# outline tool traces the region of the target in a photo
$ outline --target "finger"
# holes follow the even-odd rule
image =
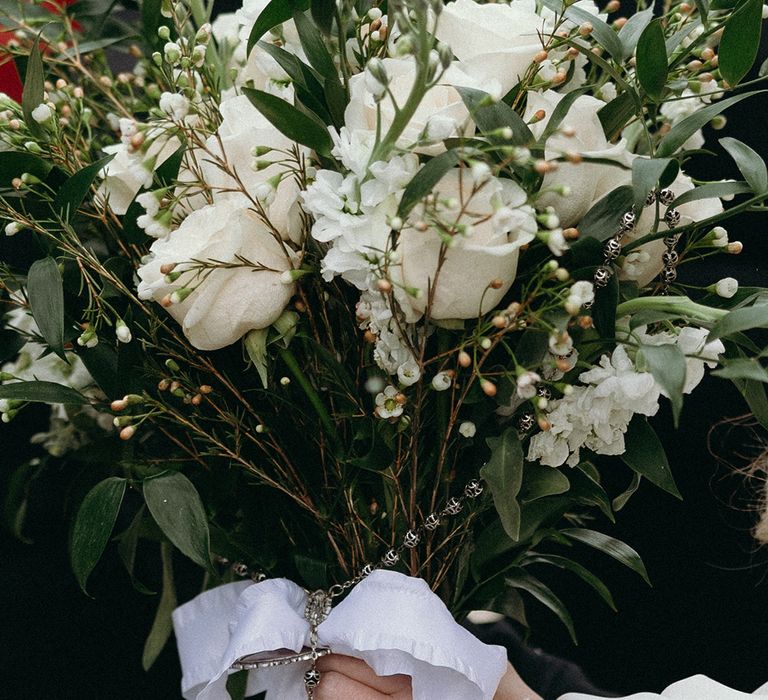
[[[494,700],[543,700],[540,696],[528,687],[511,664],[508,664],[507,670],[501,681],[494,697]]]
[[[337,671],[328,671],[322,673],[319,685],[315,690],[314,696],[315,700],[391,700],[391,696],[380,692]]]
[[[403,675],[378,676],[369,665],[360,659],[338,654],[332,654],[318,659],[317,666],[321,673],[328,671],[336,671],[370,687],[382,693],[390,695],[411,689],[411,677]]]

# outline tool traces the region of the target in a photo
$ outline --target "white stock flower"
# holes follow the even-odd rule
[[[617,455],[625,451],[624,435],[634,414],[650,416],[657,412],[660,391],[651,373],[637,372],[624,347],[618,344],[611,355],[602,355],[598,366],[581,374],[579,378],[584,385],[576,386],[570,394],[550,402],[546,415],[551,429],[535,434],[531,439],[527,459],[554,467],[564,464],[575,466],[579,463],[581,447],[585,447],[599,454]]]
[[[409,296],[410,305],[419,313],[424,313],[429,305],[430,316],[435,319],[468,319],[487,312],[501,301],[515,279],[520,248],[533,240],[537,228],[534,209],[528,205],[525,192],[511,180],[494,178],[485,182],[470,198],[473,189],[471,175],[466,168],[457,168],[448,172],[434,188],[440,220],[448,227],[472,226],[472,235],[453,234],[451,247],[447,247],[441,235],[432,227],[422,232],[412,225],[401,230],[397,250],[401,257],[402,281],[405,287],[421,291],[417,296]],[[510,212],[500,220],[493,220],[494,209],[507,208]],[[411,223],[424,216],[423,207],[417,207],[411,215]],[[493,289],[488,286],[493,282],[500,282]]]
[[[53,110],[47,103],[41,103],[31,111],[31,115],[34,121],[39,124],[43,124],[49,121],[55,115]]]
[[[399,417],[403,412],[403,405],[398,402],[396,398],[399,392],[396,387],[390,385],[385,388],[383,392],[378,394],[375,399],[376,413],[381,419],[387,419]]]
[[[189,112],[190,102],[184,95],[177,93],[163,92],[159,101],[159,108],[174,121],[178,122],[183,121]]]
[[[616,166],[608,164],[583,162],[577,164],[565,162],[559,163],[556,171],[545,174],[542,185],[542,195],[537,201],[537,206],[552,206],[559,218],[561,226],[565,228],[577,225],[594,203],[620,185],[630,183],[632,172],[619,166],[631,163],[624,139],[615,145],[607,140],[597,113],[604,106],[603,102],[589,95],[580,95],[572,104],[561,125],[573,129],[574,135],[569,137],[557,131],[548,138],[545,150],[545,158],[551,159],[568,152],[576,152],[585,157],[605,159],[616,162]],[[528,122],[539,109],[545,111],[545,117],[529,127],[536,138],[541,136],[563,95],[550,90],[542,93],[529,92],[527,106],[524,118]],[[568,194],[564,196],[554,191],[544,192],[555,188],[567,188]]]
[[[294,286],[281,281],[282,273],[294,267],[294,255],[280,244],[255,213],[244,207],[235,207],[232,202],[221,202],[200,209],[187,216],[179,227],[166,238],[155,241],[151,248],[152,258],[138,269],[140,298],[160,301],[175,292],[183,298],[168,307],[168,311],[181,325],[186,336],[195,347],[202,350],[214,350],[232,344],[251,330],[266,328],[279,318],[293,294]],[[216,261],[226,263],[237,263],[238,259],[247,261],[260,269],[249,266],[217,267],[205,271],[207,276],[194,268],[194,262]],[[181,275],[171,283],[160,267],[174,264]]]

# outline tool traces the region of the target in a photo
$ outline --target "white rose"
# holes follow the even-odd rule
[[[298,199],[300,190],[295,178],[288,168],[296,163],[280,164],[288,157],[285,151],[293,149],[295,144],[276,129],[250,102],[246,96],[238,96],[222,102],[220,109],[223,120],[216,135],[210,137],[205,144],[210,154],[198,154],[197,159],[205,182],[212,189],[244,206],[254,206],[250,198],[258,199],[270,179],[283,174],[281,181],[262,205],[272,226],[286,239],[298,241],[301,234],[302,225]],[[242,194],[237,180],[213,162],[215,158],[223,158],[228,164],[230,171],[236,173],[248,195]],[[262,155],[252,156],[252,147],[264,147],[274,149]],[[265,163],[275,162],[255,172],[251,166],[255,160]]]
[[[567,187],[571,192],[564,196],[554,192],[546,192],[538,199],[538,204],[554,208],[564,228],[576,225],[592,206],[597,201],[617,187],[631,181],[631,171],[618,166],[584,162],[577,164],[562,162],[556,171],[544,175],[542,191],[556,187]],[[545,156],[550,159],[567,152],[576,152],[585,157],[609,159],[628,166],[631,159],[623,140],[614,145],[608,142],[597,113],[605,105],[601,100],[584,94],[574,101],[560,127],[571,127],[576,133],[570,137],[558,132],[550,136],[546,143]],[[554,110],[563,96],[553,91],[540,93],[529,92],[525,118],[528,122],[540,108],[546,113],[545,118],[531,126],[531,130],[538,139],[545,129]]]
[[[509,4],[480,4],[472,0],[458,0],[445,6],[439,18],[435,38],[449,45],[465,71],[482,82],[501,81],[501,93],[505,94],[520,81],[530,66],[535,55],[543,49],[540,33],[544,31],[544,20],[537,14],[535,0],[517,0]]]
[[[101,171],[103,180],[98,189],[98,194],[107,201],[113,212],[118,215],[124,215],[140,190],[151,186],[154,170],[169,158],[181,145],[177,137],[168,137],[161,133],[149,145],[146,151],[131,152],[127,146],[122,143],[104,147],[103,152],[116,155]]]
[[[293,294],[294,285],[281,282],[282,273],[293,268],[294,256],[271,233],[254,212],[227,201],[207,206],[192,213],[167,238],[155,241],[151,247],[152,259],[139,268],[139,296],[144,299],[153,298],[158,301],[186,286],[194,289],[185,299],[168,307],[170,313],[181,325],[186,336],[195,347],[202,350],[215,350],[231,344],[251,330],[269,327],[280,316]],[[192,269],[192,261],[237,262],[238,258],[268,269],[255,269],[251,267],[215,268],[205,276]],[[163,265],[175,264],[182,273],[172,284],[160,270]]]
[[[635,280],[640,287],[648,285],[663,269],[662,256],[666,248],[663,239],[659,238],[632,250],[620,272],[620,279]],[[681,215],[679,227],[717,215],[723,211],[722,204],[719,198],[706,198],[685,203],[676,208]],[[644,209],[635,226],[634,230],[622,239],[623,246],[651,232],[655,221],[656,206],[654,205]],[[691,178],[681,172],[669,188],[678,196],[695,187]],[[658,230],[663,231],[669,228],[661,219]],[[665,210],[662,206],[661,216]]]
[[[419,141],[423,142],[427,134],[438,137],[469,135],[473,128],[468,111],[454,86],[465,86],[499,94],[499,88],[496,82],[481,84],[454,65],[446,71],[441,82],[426,93],[410,121],[399,137],[397,145],[403,148],[409,148]],[[382,136],[386,135],[395,117],[395,107],[389,95],[377,103],[372,93],[367,89],[365,74],[360,72],[349,80],[350,100],[345,112],[345,125],[349,131],[366,130],[375,133],[377,126],[377,115],[380,111]],[[402,107],[410,95],[417,73],[415,61],[411,58],[398,59],[386,58],[381,61],[389,79],[389,88],[397,104]],[[444,150],[443,144],[422,145],[414,150],[420,153],[434,155]]]
[[[432,295],[430,314],[433,319],[467,319],[485,313],[499,303],[514,281],[520,248],[534,239],[537,227],[533,209],[526,204],[526,194],[515,182],[493,178],[485,182],[471,199],[472,177],[468,169],[456,168],[445,175],[435,188],[439,202],[454,199],[461,207],[462,193],[468,209],[460,214],[459,210],[450,211],[443,205],[440,214],[445,223],[472,227],[471,235],[454,234],[454,246],[446,249],[440,235],[432,228],[421,232],[410,226],[404,229],[399,236],[398,251],[402,260],[401,273],[404,286],[420,290],[420,296],[408,298],[416,312],[424,313]],[[507,207],[520,213],[513,228],[494,226],[493,217],[494,208]],[[496,290],[487,286],[494,280],[501,280],[501,286]],[[423,212],[418,208],[411,217],[411,222],[422,216]],[[445,253],[443,264],[437,272],[441,252]]]

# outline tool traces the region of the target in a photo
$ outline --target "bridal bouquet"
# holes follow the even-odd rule
[[[469,0],[246,0],[240,11],[215,17],[201,0],[143,0],[139,34],[113,14],[113,4],[94,0],[59,9],[4,1],[0,21],[8,33],[0,60],[13,61],[24,78],[21,100],[0,96],[0,211],[7,239],[3,242],[0,412],[7,424],[34,402],[54,405],[36,460],[18,467],[20,516],[28,483],[51,467],[70,470],[84,497],[72,508],[71,566],[82,587],[112,538],[137,588],[147,592],[134,570],[137,547],[157,547],[162,557],[163,589],[143,660],[149,666],[168,637],[176,599],[171,560],[175,548],[198,565],[201,590],[238,580],[237,593],[287,578],[285,596],[318,590],[293,606],[309,620],[311,653],[332,603],[398,571],[422,579],[457,617],[473,609],[499,611],[524,623],[528,599],[547,605],[574,632],[566,606],[545,583],[548,567],[581,578],[612,606],[608,587],[578,561],[580,546],[596,547],[646,576],[635,550],[589,526],[598,513],[612,520],[644,479],[679,496],[662,447],[648,421],[667,400],[675,418],[707,368],[736,384],[759,421],[768,426],[765,355],[746,331],[768,325],[768,293],[726,277],[703,288],[684,283],[686,267],[743,250],[721,225],[734,214],[766,208],[768,171],[758,152],[734,138],[707,139],[725,123],[725,110],[747,106],[763,21],[762,0],[696,0],[619,16],[619,1],[515,0],[484,4]],[[714,156],[735,160],[742,178],[704,183],[684,171],[692,154]],[[601,483],[601,471],[625,469],[627,490],[609,494]],[[236,668],[253,668],[233,653]]]

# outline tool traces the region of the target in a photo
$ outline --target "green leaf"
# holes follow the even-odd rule
[[[622,57],[625,61],[632,56],[643,32],[653,19],[654,13],[652,5],[646,10],[633,14],[618,33],[618,37],[622,45]]]
[[[616,308],[619,301],[619,297],[620,287],[618,277],[614,274],[603,288],[596,290],[596,296],[592,311],[592,315],[596,328],[602,337],[611,337],[615,334],[616,318]]]
[[[29,173],[44,181],[51,170],[51,164],[39,157],[30,153],[13,151],[0,151],[0,188],[5,189],[11,188],[13,179],[19,177],[24,173]]]
[[[634,191],[634,206],[636,211],[641,211],[648,195],[656,186],[665,170],[671,165],[676,162],[669,158],[659,159],[654,159],[643,157],[636,157],[632,162],[632,180]]]
[[[244,347],[249,358],[256,370],[265,389],[268,387],[268,362],[267,343],[269,328],[252,330],[247,334],[243,340]]]
[[[734,379],[733,382],[744,398],[756,420],[768,431],[768,397],[766,393],[766,388],[763,383],[752,380]]]
[[[5,484],[1,515],[5,525],[13,536],[27,544],[34,542],[24,534],[24,527],[28,505],[30,492],[35,480],[43,471],[45,467],[43,462],[37,458],[10,468],[10,474]]]
[[[134,569],[137,548],[144,522],[146,507],[143,503],[128,527],[115,538],[118,543],[117,549],[118,554],[126,569],[131,579],[132,585],[137,591],[146,595],[153,595],[156,593],[149,589],[140,582],[135,576]]]
[[[126,479],[117,477],[109,477],[92,488],[85,497],[76,516],[73,528],[70,553],[72,569],[83,592],[89,575],[102,555],[115,523],[122,502],[126,487]]]
[[[762,157],[749,146],[731,137],[725,137],[719,141],[734,160],[740,171],[755,194],[760,195],[768,193],[768,169]]]
[[[598,111],[598,117],[608,140],[611,141],[617,138],[629,120],[633,118],[636,112],[636,104],[632,94],[628,92],[622,92]]]
[[[756,359],[750,358],[736,358],[724,362],[724,367],[711,373],[722,378],[735,379],[746,379],[764,383],[768,383],[768,370],[759,363]]]
[[[721,197],[752,192],[752,188],[745,182],[735,181],[725,181],[723,182],[712,182],[697,186],[692,189],[688,190],[675,199],[673,206],[677,207],[688,202],[717,197]]]
[[[607,24],[601,20],[595,15],[587,11],[576,5],[572,5],[565,11],[565,17],[571,19],[577,24],[581,24],[587,22],[591,24],[593,28],[592,35],[602,47],[606,49],[611,56],[617,61],[622,61],[624,48],[618,34]]]
[[[416,205],[428,194],[447,172],[459,164],[460,159],[459,150],[451,149],[431,159],[419,170],[406,187],[403,193],[398,210],[397,215],[405,220]]]
[[[485,133],[508,127],[512,130],[511,145],[529,145],[535,140],[532,133],[519,114],[503,102],[492,102],[489,95],[483,91],[472,88],[455,86],[477,126]]]
[[[303,11],[309,8],[309,0],[271,0],[261,12],[252,29],[248,39],[247,48],[247,53],[249,54],[258,41],[270,30],[288,20],[292,17],[295,11]]]
[[[268,121],[287,137],[296,142],[316,151],[319,155],[329,155],[332,147],[332,141],[327,128],[319,118],[313,118],[302,112],[281,98],[262,91],[250,88],[242,88],[243,92]]]
[[[637,366],[640,371],[650,371],[656,381],[669,397],[672,406],[675,428],[678,424],[680,412],[683,404],[683,391],[687,371],[685,355],[676,344],[664,344],[662,345],[641,345],[637,357]]]
[[[588,88],[580,88],[571,91],[562,96],[552,112],[545,128],[539,140],[539,144],[543,147],[549,137],[557,131],[575,101],[587,92]]]
[[[524,478],[520,492],[520,502],[525,503],[548,496],[561,494],[568,491],[570,483],[566,475],[558,469],[541,465],[537,463],[526,463],[524,467]]]
[[[209,542],[210,538],[206,514],[197,491],[191,482],[180,472],[167,472],[155,477],[145,479],[143,486],[144,497],[149,510],[157,524],[169,540],[184,554],[203,568],[210,569]]]
[[[594,589],[612,610],[617,610],[613,597],[606,585],[595,575],[582,565],[565,557],[552,554],[538,554],[527,559],[526,563],[545,563],[570,571],[578,576],[586,583]]]
[[[44,70],[40,48],[40,34],[35,39],[27,62],[22,95],[22,110],[26,126],[33,135],[40,136],[44,134],[42,126],[36,122],[32,116],[32,111],[44,101]]]
[[[500,437],[488,438],[486,441],[491,450],[491,455],[488,461],[480,470],[480,476],[487,484],[493,498],[494,504],[506,533],[515,542],[519,537],[521,516],[520,507],[516,499],[522,485],[524,460],[522,447],[516,429],[509,427]]]
[[[297,11],[292,14],[297,29],[301,45],[310,64],[315,70],[327,80],[338,80],[338,72],[322,35],[315,24],[310,20],[304,12]]]
[[[153,623],[145,643],[142,656],[142,666],[145,672],[150,669],[165,646],[173,630],[173,626],[171,614],[177,606],[177,601],[173,577],[172,560],[173,548],[164,541],[161,545],[162,573],[162,591],[158,606]]]
[[[675,125],[662,139],[658,145],[656,152],[656,157],[661,158],[674,155],[694,133],[705,126],[716,116],[737,103],[749,97],[766,92],[762,90],[740,94],[714,103],[698,110]]]
[[[745,0],[737,8],[726,22],[722,37],[718,48],[719,62],[718,66],[723,78],[734,87],[749,71],[754,63],[759,49],[762,24],[762,0]]]
[[[64,221],[69,222],[77,211],[85,198],[94,180],[105,166],[114,158],[116,154],[111,154],[85,167],[67,179],[55,196],[53,205],[54,209]]]
[[[636,415],[630,423],[625,436],[625,452],[621,456],[622,460],[633,470],[653,483],[677,498],[682,498],[672,475],[667,458],[660,440],[644,416]]]
[[[590,237],[603,241],[618,232],[621,214],[633,206],[634,198],[634,192],[631,185],[623,185],[609,192],[591,208],[584,217],[579,227],[581,238]]]
[[[323,589],[328,587],[328,562],[314,558],[301,554],[295,554],[293,558],[294,563],[304,584],[311,590]]]
[[[505,577],[505,583],[510,586],[527,592],[557,615],[567,629],[574,643],[577,643],[573,621],[571,616],[567,609],[560,599],[544,584],[540,580],[529,574],[521,568],[517,568],[510,571]]]
[[[647,26],[640,37],[637,47],[636,58],[636,72],[638,80],[648,95],[655,101],[659,101],[663,94],[666,83],[668,71],[668,62],[664,34],[660,18],[656,19]]]
[[[46,381],[24,381],[0,385],[0,398],[4,399],[25,401],[52,404],[62,404],[81,405],[90,403],[90,399],[74,389],[68,386]]]
[[[27,280],[30,309],[44,339],[53,352],[66,361],[64,349],[64,313],[63,282],[59,268],[54,258],[47,257],[35,261],[30,267]]]
[[[332,30],[336,9],[336,4],[335,0],[311,0],[310,7],[312,17],[319,28],[325,34],[330,35]]]
[[[768,303],[759,305],[735,309],[727,313],[724,317],[714,324],[708,336],[707,343],[720,338],[727,337],[736,333],[755,328],[768,328]]]
[[[573,540],[594,548],[610,556],[637,573],[651,586],[650,580],[644,564],[638,553],[626,543],[603,533],[589,529],[577,528],[561,529],[562,534]]]
[[[639,473],[634,472],[630,483],[626,490],[613,499],[612,504],[613,511],[619,512],[627,503],[633,494],[636,492],[640,485],[642,477]]]

